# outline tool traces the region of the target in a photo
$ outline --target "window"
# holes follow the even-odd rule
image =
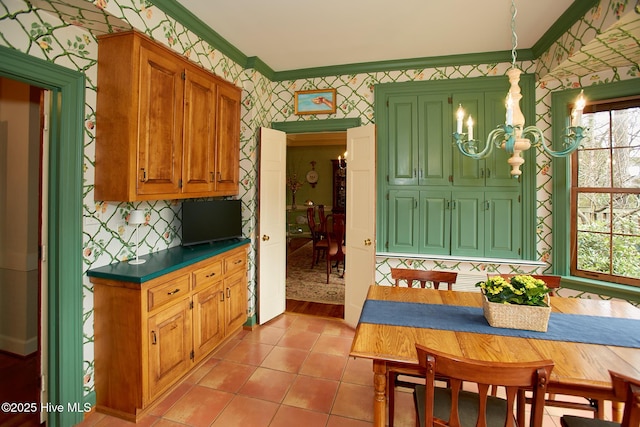
[[[587,136],[582,142],[583,148],[574,153],[571,172],[571,275],[618,283],[640,286],[640,197],[640,96],[596,103],[585,108],[583,123],[589,130]]]

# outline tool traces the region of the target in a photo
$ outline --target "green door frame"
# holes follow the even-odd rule
[[[83,119],[85,103],[85,78],[83,74],[5,47],[0,46],[0,75],[18,81],[50,90],[52,94],[50,123],[49,198],[48,212],[49,220],[49,245],[47,252],[49,268],[48,332],[49,342],[48,377],[49,401],[55,405],[62,405],[63,410],[49,413],[48,425],[65,427],[77,424],[83,417],[83,413],[70,411],[69,404],[83,406],[82,297],[82,189]]]

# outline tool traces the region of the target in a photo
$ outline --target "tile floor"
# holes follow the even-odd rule
[[[348,357],[354,331],[340,319],[285,313],[267,324],[250,331],[242,331],[216,352],[163,399],[156,404],[145,417],[137,423],[141,426],[168,427],[172,426],[255,427],[267,426],[344,427],[372,426],[373,387],[372,361]],[[401,392],[397,394],[395,427],[414,427],[415,423],[412,394]],[[132,423],[92,411],[79,426],[126,426]],[[560,427],[559,417],[563,409],[547,408],[544,427]]]

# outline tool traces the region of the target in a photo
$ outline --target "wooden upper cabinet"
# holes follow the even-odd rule
[[[99,38],[96,126],[96,155],[94,199],[99,200],[128,201],[204,197],[238,194],[240,113],[240,89],[203,69],[170,49],[135,31],[105,35]]]

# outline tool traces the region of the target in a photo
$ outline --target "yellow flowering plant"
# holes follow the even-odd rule
[[[529,275],[517,275],[508,279],[498,276],[490,277],[486,281],[477,283],[476,286],[480,288],[490,302],[506,304],[526,305],[535,306],[547,306],[545,299],[550,290],[543,280],[537,279]]]

